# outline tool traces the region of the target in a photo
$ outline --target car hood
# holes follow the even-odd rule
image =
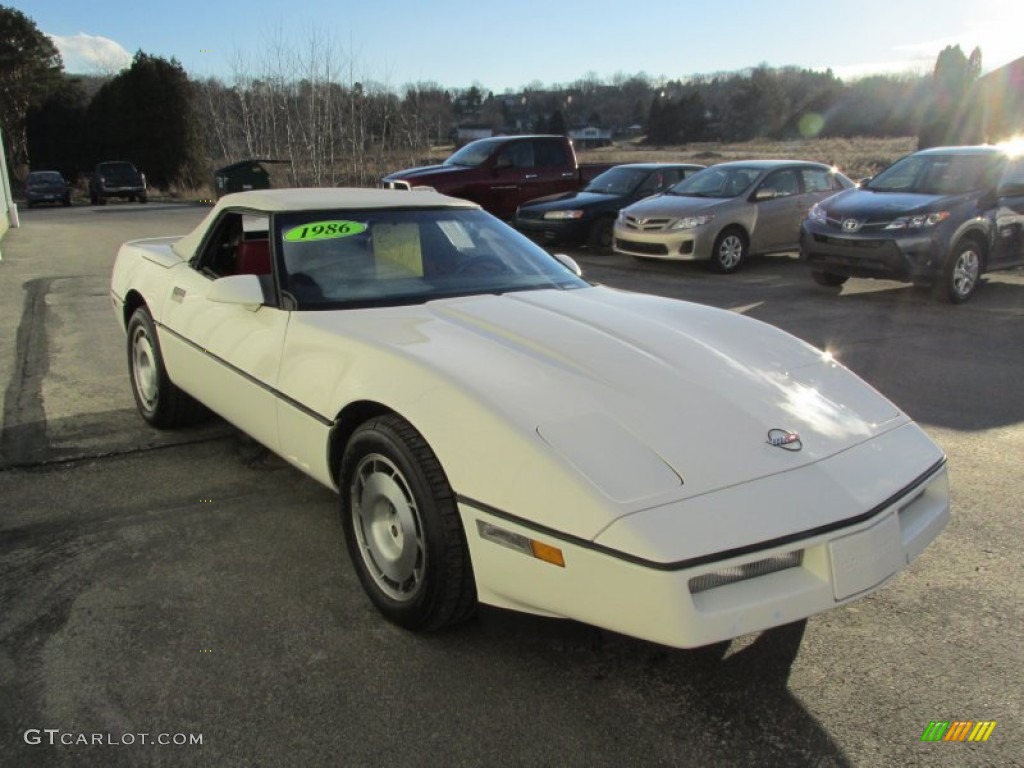
[[[709,492],[820,461],[909,420],[872,388],[820,351],[771,326],[732,312],[662,298],[593,287],[568,291],[549,290],[441,300],[414,307],[347,312],[308,313],[300,321],[403,357],[421,381],[437,380],[460,391],[466,407],[480,407],[492,415],[496,430],[510,429],[544,455],[558,457],[623,513]],[[472,436],[476,453],[487,452],[488,429]],[[456,467],[453,487],[478,485],[471,473],[460,481]],[[789,446],[772,446],[771,439],[796,434]]]
[[[521,209],[525,211],[538,212],[557,210],[584,209],[618,204],[629,198],[619,195],[594,193],[582,192],[568,192],[532,200],[522,205]]]
[[[421,179],[425,181],[427,179],[464,172],[473,169],[462,166],[431,165],[402,170],[388,175],[384,177],[384,181],[402,180],[407,181],[414,182]]]
[[[877,220],[886,220],[900,216],[917,214],[952,208],[962,204],[971,198],[972,194],[946,195],[935,195],[887,192],[875,192],[865,189],[851,189],[840,193],[826,200],[822,205],[829,217],[838,219],[851,218]]]
[[[643,200],[628,207],[625,211],[630,215],[651,218],[678,218],[716,209],[733,202],[737,198],[716,198],[694,197],[666,194],[661,195]]]

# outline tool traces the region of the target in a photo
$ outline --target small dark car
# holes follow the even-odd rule
[[[106,161],[97,164],[90,178],[89,186],[90,200],[93,205],[105,205],[108,198],[113,197],[146,203],[148,199],[146,180],[145,175],[136,169],[132,163],[127,161]]]
[[[588,245],[592,249],[602,252],[609,252],[612,245],[612,230],[615,219],[621,209],[645,197],[663,192],[674,184],[704,168],[695,164],[664,164],[645,163],[617,165],[598,175],[581,192],[571,192],[529,201],[518,208],[514,221],[515,227],[523,232],[549,241]]]
[[[974,293],[982,273],[1024,265],[1024,156],[996,146],[944,147],[921,151],[904,157],[856,189],[846,190],[815,205],[801,227],[801,261],[808,266],[815,281],[824,286],[840,286],[850,277],[891,279],[932,286],[934,297],[953,303],[963,303]]]
[[[65,206],[71,205],[71,191],[69,185],[60,172],[54,171],[36,171],[28,174],[25,180],[24,187],[28,207],[31,208],[40,203],[59,203]]]

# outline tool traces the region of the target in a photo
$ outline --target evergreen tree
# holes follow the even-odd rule
[[[41,103],[60,82],[62,67],[61,57],[51,40],[41,32],[33,21],[20,11],[0,5],[0,127],[3,131],[9,158],[9,166],[14,177],[21,178],[27,173],[30,163],[26,130],[26,121],[29,110]]]

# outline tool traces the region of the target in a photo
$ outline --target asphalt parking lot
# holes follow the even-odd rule
[[[384,622],[365,598],[345,556],[333,495],[220,422],[171,434],[155,433],[136,415],[127,376],[123,338],[111,310],[106,284],[117,245],[126,239],[183,233],[197,224],[207,208],[153,203],[22,211],[22,226],[0,241],[0,385],[3,419],[0,435],[0,766],[452,766],[456,765],[717,766],[1017,766],[1024,765],[1021,671],[1024,667],[1024,479],[1024,272],[991,275],[967,306],[933,304],[927,291],[891,283],[852,280],[839,292],[816,287],[792,257],[766,257],[733,276],[714,275],[694,265],[654,263],[571,250],[592,281],[716,305],[770,322],[832,353],[919,421],[949,455],[954,521],[917,562],[876,595],[802,623],[691,652],[668,649],[577,624],[484,608],[471,624],[435,635],[411,635]],[[921,742],[926,726],[935,721],[996,721],[985,743]]]

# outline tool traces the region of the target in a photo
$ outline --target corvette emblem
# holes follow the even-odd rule
[[[787,430],[779,429],[773,429],[768,432],[767,444],[789,451],[800,451],[802,448],[802,442],[798,434]]]

